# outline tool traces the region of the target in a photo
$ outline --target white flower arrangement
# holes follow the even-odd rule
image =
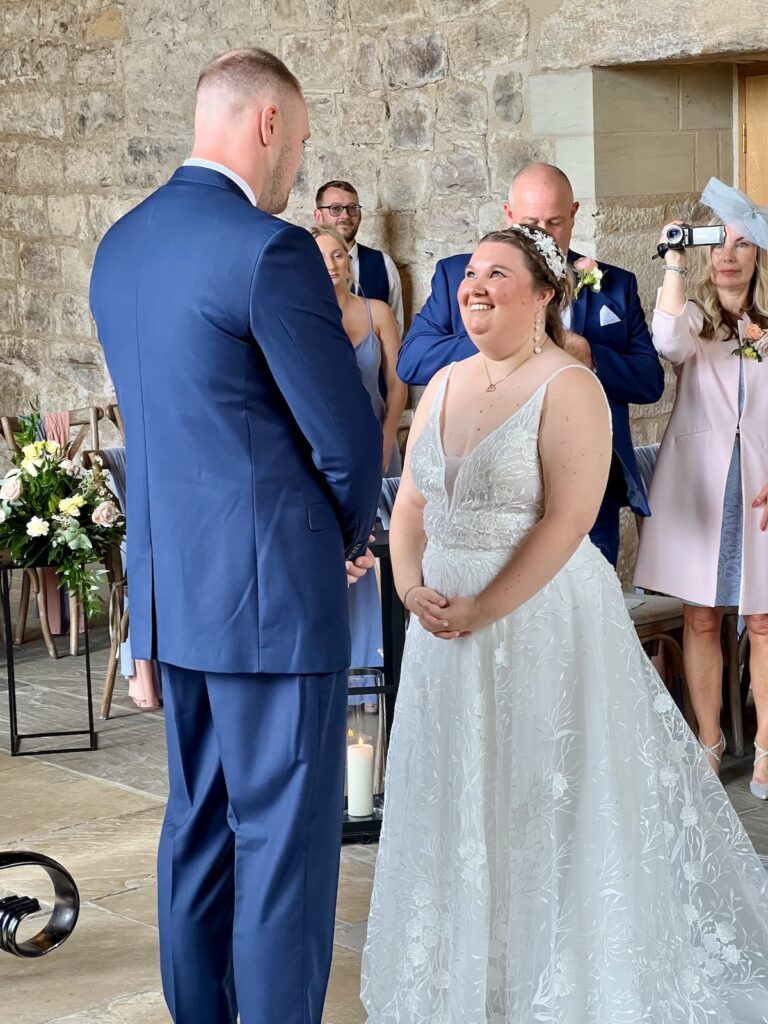
[[[104,570],[88,567],[104,557],[109,549],[121,544],[125,530],[125,521],[107,487],[106,475],[100,464],[87,471],[73,465],[68,452],[53,441],[36,439],[40,426],[40,413],[34,408],[32,414],[22,418],[20,431],[15,435],[20,451],[14,458],[15,468],[8,472],[0,488],[0,548],[7,549],[16,563],[25,567],[50,566],[57,569],[60,581],[79,599],[86,614],[91,615],[100,608],[96,592]]]

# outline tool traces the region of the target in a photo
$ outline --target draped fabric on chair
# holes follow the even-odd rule
[[[121,674],[129,679],[129,695],[138,707],[148,709],[160,707],[158,674],[154,662],[142,660],[135,660],[131,657],[130,634],[120,646],[120,666]],[[124,513],[126,505],[125,497],[126,463],[124,447],[103,448],[103,453],[111,479],[112,489]],[[125,541],[120,549],[125,572]],[[110,614],[110,628],[114,629],[113,618]],[[124,607],[128,605],[127,595],[124,595]]]
[[[638,469],[640,473],[644,489],[647,495],[657,459],[660,445],[658,443],[637,447],[634,450]]]
[[[389,530],[391,519],[391,515],[400,482],[401,477],[392,477],[382,479],[382,486],[379,504],[377,512],[378,517],[381,521],[384,529]]]

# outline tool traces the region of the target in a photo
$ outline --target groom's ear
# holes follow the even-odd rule
[[[274,141],[276,123],[279,113],[278,107],[274,104],[269,104],[262,109],[259,120],[259,133],[261,141],[264,146],[270,146]]]

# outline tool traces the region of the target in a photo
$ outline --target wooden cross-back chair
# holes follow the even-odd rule
[[[104,411],[107,419],[115,425],[120,435],[123,445],[125,442],[125,436],[123,419],[119,407],[118,403],[111,403],[106,406]]]
[[[26,569],[23,574],[18,618],[13,642],[18,646],[24,642],[28,617],[30,594],[35,594],[43,637],[49,655],[53,658],[58,658],[58,652],[51,632],[48,613],[45,569]],[[70,432],[75,431],[68,444],[68,456],[75,460],[86,441],[90,442],[89,447],[99,448],[99,421],[104,418],[104,411],[96,405],[68,411]],[[20,448],[14,435],[20,430],[20,417],[15,416],[0,417],[0,431],[10,454],[20,454]],[[71,656],[79,654],[79,630],[80,612],[78,600],[70,594],[69,603],[70,627],[69,632]]]
[[[99,421],[104,418],[104,410],[95,406],[68,411],[70,428],[79,428],[69,443],[69,457],[73,459],[80,451],[86,439],[90,436],[90,442],[89,447],[99,448]],[[15,437],[20,428],[20,418],[16,416],[0,417],[0,425],[6,445],[12,453],[18,454],[20,449]]]

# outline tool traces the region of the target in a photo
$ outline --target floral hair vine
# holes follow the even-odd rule
[[[535,247],[546,263],[550,271],[557,280],[561,280],[566,277],[567,269],[566,259],[554,240],[550,235],[542,231],[534,230],[523,224],[510,225],[510,229],[532,241]]]

